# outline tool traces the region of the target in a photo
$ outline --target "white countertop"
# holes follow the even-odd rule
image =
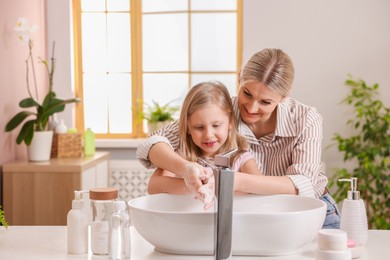
[[[67,254],[67,243],[66,226],[11,226],[6,230],[0,226],[0,259],[3,260],[40,260],[53,259],[57,260],[64,259],[108,259],[108,256],[94,256],[90,251],[88,254],[72,255]],[[141,237],[135,229],[131,226],[131,260],[193,260],[197,259],[212,260],[214,256],[188,256],[167,254],[156,251],[153,246]],[[360,259],[369,260],[384,260],[390,259],[390,230],[369,230],[368,242],[363,255]],[[240,260],[248,259],[252,260],[256,259],[279,260],[296,260],[315,259],[315,250],[317,247],[317,242],[313,241],[302,249],[299,253],[287,256],[273,257],[255,257],[233,256],[233,259]]]

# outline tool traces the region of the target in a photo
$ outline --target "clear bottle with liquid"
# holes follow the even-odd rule
[[[113,204],[113,210],[109,222],[109,260],[125,260],[130,259],[130,252],[131,247],[130,234],[130,218],[125,201],[114,201]]]
[[[91,249],[94,255],[108,255],[108,248],[109,226],[109,220],[111,216],[113,203],[118,197],[118,190],[113,188],[97,188],[89,190],[89,193],[91,201],[92,214],[91,235]]]

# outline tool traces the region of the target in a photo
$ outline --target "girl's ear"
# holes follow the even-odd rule
[[[230,117],[228,130],[230,131],[232,129],[233,125],[233,119],[231,118]]]

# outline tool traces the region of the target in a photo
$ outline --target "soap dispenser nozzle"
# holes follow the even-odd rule
[[[81,190],[79,191],[75,190],[74,193],[75,197],[73,198],[76,200],[81,200],[82,198],[82,194],[85,193],[89,193],[89,191],[87,190]]]
[[[348,196],[347,196],[349,200],[359,200],[360,198],[360,193],[361,192],[357,191],[357,178],[355,177],[351,177],[353,178],[345,179],[340,179],[337,181],[344,182],[350,182],[351,184],[351,189],[352,190],[348,191]]]

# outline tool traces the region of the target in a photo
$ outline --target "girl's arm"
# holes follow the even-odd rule
[[[197,194],[199,189],[202,185],[201,179],[204,179],[205,173],[203,169],[199,164],[191,163],[183,158],[174,151],[179,148],[179,132],[177,120],[176,122],[171,123],[153,133],[153,136],[151,136],[138,146],[137,153],[137,158],[145,167],[150,168],[154,166],[172,172],[185,179],[185,183],[193,193]]]
[[[240,172],[255,175],[262,175],[262,174],[259,169],[255,159],[254,158],[250,158],[252,159],[248,159],[242,166],[241,165]]]
[[[190,190],[188,188],[185,183],[183,178],[179,178],[174,176],[176,175],[172,173],[158,168],[152,175],[149,180],[148,185],[148,193],[151,194],[165,193],[172,194],[191,194]]]

